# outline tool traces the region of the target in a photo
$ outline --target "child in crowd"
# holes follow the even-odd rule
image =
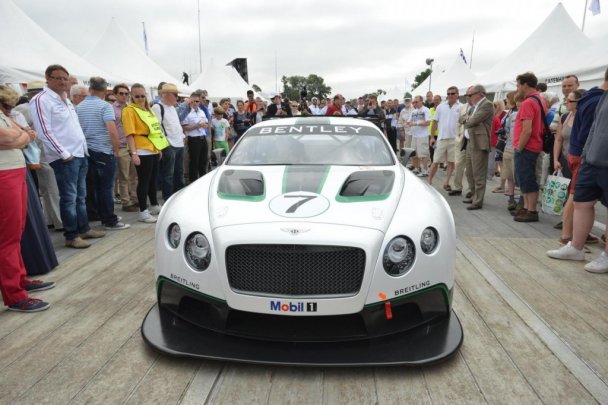
[[[229,145],[226,139],[226,135],[229,131],[230,125],[228,120],[223,117],[225,110],[219,106],[214,108],[214,112],[213,117],[211,123],[213,134],[213,140],[215,144],[214,149],[223,148],[228,154],[229,150]]]

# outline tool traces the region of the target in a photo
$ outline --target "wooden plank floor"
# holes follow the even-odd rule
[[[133,228],[108,235],[83,252],[61,248],[62,235],[54,234],[61,265],[44,279],[57,281],[57,288],[38,294],[52,303],[51,310],[36,314],[20,314],[0,310],[0,404],[88,404],[93,403],[116,404],[203,404],[347,404],[540,403],[555,404],[608,403],[608,276],[585,273],[582,263],[561,262],[547,258],[544,251],[557,246],[558,232],[551,227],[559,219],[542,215],[538,224],[518,224],[507,214],[504,195],[489,194],[483,210],[468,212],[460,197],[447,197],[455,216],[458,235],[454,307],[465,329],[463,348],[450,360],[435,366],[412,368],[382,368],[338,369],[274,367],[171,358],[154,352],[143,343],[139,329],[142,319],[155,300],[153,268],[153,226],[136,222],[133,214],[123,215]],[[593,259],[603,246],[591,246],[587,259]],[[598,220],[605,222],[605,209],[598,208]]]

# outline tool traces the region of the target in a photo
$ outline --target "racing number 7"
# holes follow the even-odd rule
[[[300,198],[301,200],[290,206],[286,211],[286,213],[294,213],[300,206],[313,199],[314,199],[318,197],[314,195],[286,195],[283,197],[288,198]]]

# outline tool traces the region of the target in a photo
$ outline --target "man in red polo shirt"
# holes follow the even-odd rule
[[[543,147],[544,124],[542,120],[541,107],[545,112],[548,108],[536,88],[538,81],[534,73],[528,72],[517,76],[517,90],[523,99],[517,115],[514,127],[514,136],[513,143],[515,151],[515,174],[524,198],[524,208],[515,213],[515,222],[535,222],[539,220],[537,209],[538,193],[539,188],[536,177],[536,161]]]
[[[333,104],[329,105],[325,114],[327,116],[342,116],[344,115],[342,109],[342,107],[344,103],[344,98],[341,94],[336,94],[333,99]]]

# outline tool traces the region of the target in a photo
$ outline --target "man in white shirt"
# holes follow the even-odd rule
[[[46,157],[54,171],[60,195],[60,213],[65,232],[66,246],[76,248],[86,248],[91,245],[82,239],[103,237],[106,233],[92,230],[89,225],[85,201],[86,197],[86,177],[88,166],[86,155],[86,140],[82,130],[74,107],[66,95],[69,73],[65,68],[59,65],[50,65],[45,72],[47,86],[30,101],[30,110],[36,131],[41,138]]]
[[[416,152],[416,156],[414,159],[414,173],[421,177],[428,177],[428,171],[429,143],[428,127],[430,123],[430,112],[428,108],[423,105],[423,101],[421,96],[415,96],[413,102],[413,109],[407,122],[406,123],[406,127],[410,129],[412,134],[412,147]]]
[[[188,148],[189,166],[188,177],[190,184],[207,173],[209,158],[208,145],[207,141],[209,124],[205,112],[200,108],[201,98],[200,93],[194,92],[189,99],[189,112],[181,122],[184,132],[187,137]]]
[[[311,103],[309,106],[310,112],[311,110],[312,115],[321,115],[320,113],[320,109],[318,99],[317,97],[312,97],[311,102]]]
[[[437,171],[439,163],[447,163],[447,171],[443,187],[447,191],[451,191],[449,184],[451,176],[454,170],[455,152],[455,140],[457,133],[460,110],[460,104],[458,100],[459,94],[457,87],[452,86],[447,89],[447,101],[436,106],[436,109],[431,126],[431,134],[434,134],[438,128],[438,137],[436,142],[433,136],[430,136],[430,143],[431,147],[435,147],[434,158],[430,171],[429,180],[430,185],[432,181]]]
[[[176,108],[178,93],[177,85],[170,83],[165,83],[160,90],[160,102],[152,106],[153,111],[161,124],[170,145],[163,150],[159,170],[163,200],[167,201],[173,193],[184,187],[183,161],[184,151],[184,134]]]

